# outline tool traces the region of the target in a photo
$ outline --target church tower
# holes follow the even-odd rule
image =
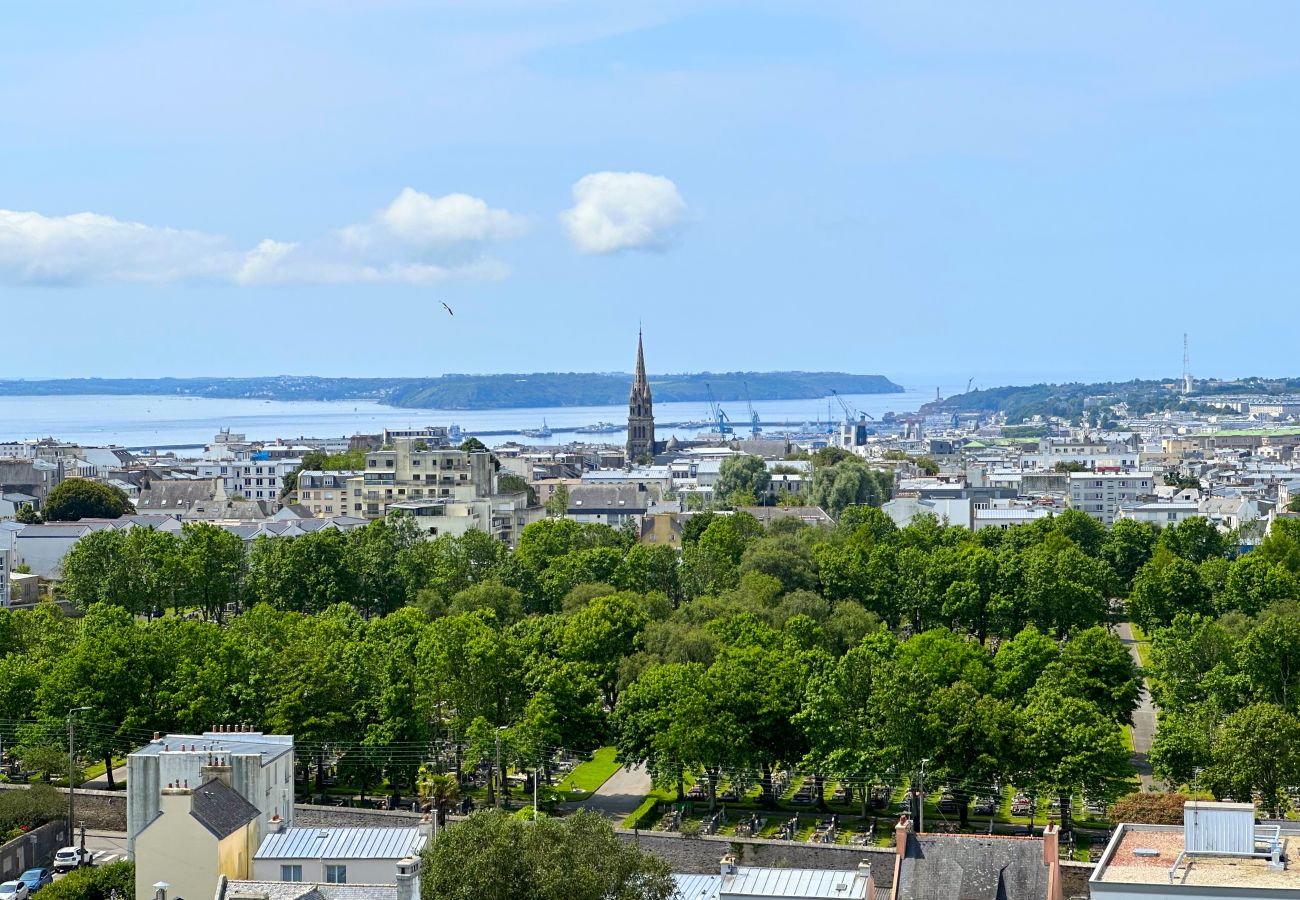
[[[655,443],[653,409],[653,402],[646,375],[643,352],[642,337],[639,330],[638,339],[637,359],[634,379],[629,398],[628,427],[628,437],[626,447],[626,457],[629,465],[642,458],[653,456]]]

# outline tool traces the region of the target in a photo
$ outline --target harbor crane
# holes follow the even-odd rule
[[[734,430],[727,415],[716,400],[710,384],[706,383],[706,387],[712,424],[710,429],[720,434],[730,433]]]
[[[875,417],[864,411],[857,410],[842,396],[835,389],[831,389],[831,393],[844,411],[845,419],[846,424],[851,425],[857,420],[861,418],[867,418],[875,421]]]
[[[743,381],[746,402],[751,424],[751,434],[754,439],[757,439],[761,433],[761,425],[759,417],[753,407],[750,392],[748,386],[747,381]]]

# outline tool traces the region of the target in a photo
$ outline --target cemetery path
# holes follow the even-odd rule
[[[1143,791],[1160,785],[1153,779],[1149,756],[1156,729],[1156,709],[1151,699],[1148,684],[1143,680],[1140,704],[1133,714],[1132,736],[1134,753],[1133,764],[1138,773]],[[1118,623],[1116,630],[1121,641],[1129,650],[1136,665],[1141,665],[1136,639],[1128,622]]]
[[[643,766],[625,767],[617,771],[598,788],[581,806],[598,812],[607,817],[620,822],[630,814],[635,812],[652,788],[651,778]]]

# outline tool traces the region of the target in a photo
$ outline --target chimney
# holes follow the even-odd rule
[[[1050,823],[1045,828],[1043,834],[1043,860],[1045,865],[1051,866],[1054,861],[1059,860],[1059,829],[1055,823]]]
[[[420,861],[418,857],[407,857],[397,862],[395,880],[397,888],[397,900],[420,900],[421,891],[420,884]]]
[[[228,787],[232,787],[232,768],[227,765],[222,765],[222,760],[218,759],[214,762],[210,761],[200,769],[200,781],[205,784],[210,781],[215,780],[220,781]]]
[[[736,857],[733,854],[729,853],[722,857],[720,864],[721,876],[735,875],[737,871]]]
[[[284,822],[280,815],[276,813],[267,821],[267,834],[280,834],[284,829]]]
[[[908,840],[908,836],[912,831],[912,826],[908,814],[903,814],[900,818],[895,828],[896,849],[896,853],[898,857],[902,858],[906,856]]]

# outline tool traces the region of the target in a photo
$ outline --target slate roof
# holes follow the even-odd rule
[[[191,815],[220,840],[233,833],[259,817],[260,811],[232,788],[218,780],[211,780],[193,791],[191,797]]]
[[[216,900],[397,900],[399,894],[395,884],[372,885],[354,884],[327,884],[245,881],[227,881],[223,878]]]
[[[1000,837],[909,834],[906,855],[899,870],[897,892],[898,900],[1047,900],[1049,870],[1043,861],[1043,843],[1037,840]]]

